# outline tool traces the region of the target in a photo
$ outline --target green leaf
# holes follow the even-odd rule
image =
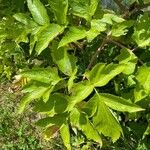
[[[70,115],[71,124],[74,126],[75,126],[85,134],[87,138],[95,141],[99,143],[101,144],[99,145],[102,145],[102,141],[100,136],[90,120],[88,118],[86,114],[82,112],[81,112],[76,108],[74,108],[74,109]]]
[[[111,31],[112,35],[112,36],[117,37],[124,35],[126,35],[126,34],[128,31],[127,27],[128,28],[130,28],[133,24],[134,22],[130,20],[131,21],[126,21],[119,23],[114,24]]]
[[[89,13],[91,18],[93,15],[94,15],[99,3],[99,0],[90,0]]]
[[[61,40],[59,44],[58,48],[62,47],[72,42],[76,42],[78,40],[82,39],[86,37],[86,31],[83,29],[76,27],[70,27],[68,32],[66,34]]]
[[[138,45],[140,47],[150,46],[150,25],[149,27],[150,18],[148,13],[144,13],[144,15],[140,15],[139,20],[138,19],[136,26],[135,24],[134,33],[132,37],[133,39]]]
[[[54,13],[56,19],[58,24],[66,24],[67,22],[67,18],[68,4],[68,0],[48,0],[49,3],[53,13]]]
[[[49,86],[49,84],[44,83],[36,81],[30,81],[28,82],[24,85],[22,89],[22,93],[30,93],[34,91],[35,90],[37,90],[37,87],[44,86]]]
[[[89,78],[90,84],[91,84],[96,87],[100,87],[105,85],[112,79],[117,75],[124,71],[125,65],[123,64],[114,64],[112,63],[108,65],[101,63],[97,63],[99,64],[96,64],[90,72],[86,72],[85,75],[88,80]]]
[[[27,0],[28,7],[33,17],[33,18],[37,23],[41,25],[48,24],[50,23],[49,17],[47,13],[46,9],[42,3],[41,4],[40,0]]]
[[[67,85],[68,83],[68,88],[69,94],[71,92],[71,88],[72,88],[74,83],[74,79],[77,77],[75,76],[78,70],[77,71],[77,66],[72,73],[69,79]]]
[[[137,84],[134,90],[134,101],[135,103],[142,100],[148,96],[148,94],[144,91],[143,87],[138,84]]]
[[[38,39],[38,35],[48,26],[39,26],[35,28],[34,29],[30,36],[30,46],[29,53],[32,54],[33,50]]]
[[[65,125],[64,123],[60,129],[60,134],[62,138],[63,142],[67,149],[67,150],[71,150],[71,141],[70,137],[71,139],[70,135],[69,126],[67,123]]]
[[[47,127],[44,132],[44,139],[48,140],[54,136],[59,130],[59,127],[55,125],[53,125],[48,127]]]
[[[114,22],[119,23],[126,21],[122,18],[114,14],[104,14],[102,20],[101,18],[101,22],[107,23],[108,24],[113,25]]]
[[[128,75],[133,73],[135,69],[137,61],[137,57],[136,56],[131,50],[127,49],[123,48],[125,49],[122,49],[120,55],[115,58],[115,60],[118,60],[119,62],[119,64],[126,64],[126,66],[123,72],[123,73]]]
[[[82,111],[84,111],[89,117],[93,117],[97,110],[97,106],[98,108],[97,104],[93,99],[92,97],[91,99],[84,103],[82,107]]]
[[[27,93],[21,100],[18,112],[19,114],[23,112],[25,108],[32,100],[37,99],[41,97],[42,97],[42,95],[46,92],[49,87],[47,86],[37,86],[33,88],[32,92]]]
[[[35,111],[43,113],[49,113],[47,114],[52,115],[62,113],[66,111],[68,103],[67,97],[63,94],[57,93],[53,93],[55,94],[51,94],[47,102],[45,102],[42,100],[41,100],[37,102],[36,103],[34,109]]]
[[[90,42],[92,40],[98,35],[102,32],[106,30],[106,23],[103,22],[99,19],[95,19],[91,20],[91,28],[88,32],[87,30],[87,38]]]
[[[143,111],[145,109],[143,109],[137,105],[136,105],[132,103],[128,100],[121,97],[116,96],[111,94],[104,93],[100,93],[99,96],[100,99],[109,107],[115,110],[123,112],[128,112],[130,113],[139,111]]]
[[[150,133],[150,122],[144,134],[145,135],[149,135]]]
[[[113,142],[114,142],[119,138],[122,133],[123,133],[120,125],[118,121],[114,115],[112,111],[109,110],[109,109],[103,101],[99,95],[98,93],[97,95],[93,97],[95,98],[93,99],[97,104],[98,108],[97,112],[93,118],[93,123],[95,127],[99,132],[100,133],[104,134],[103,135],[111,137]]]
[[[18,13],[12,16],[18,21],[22,23],[27,26],[32,28],[37,26],[37,23],[32,20],[27,14],[22,13]]]
[[[143,139],[148,135],[150,135],[150,114],[147,114],[146,116],[148,124],[146,129],[143,135]]]
[[[75,83],[71,90],[71,94],[68,106],[69,111],[70,109],[71,111],[74,106],[76,104],[80,102],[89,96],[93,90],[94,87],[87,82],[78,82],[76,85]]]
[[[44,93],[42,97],[44,102],[46,103],[49,99],[50,95],[53,91],[54,87],[54,85],[53,85],[49,87],[45,93]]]
[[[71,75],[73,72],[76,66],[76,57],[72,55],[68,54],[67,49],[64,47],[58,48],[57,50],[57,45],[58,47],[57,43],[53,43],[52,52],[51,54],[54,62],[55,62],[61,71],[65,74],[71,76]]]
[[[56,24],[51,24],[47,26],[37,37],[37,41],[35,49],[38,54],[39,55],[44,49],[48,47],[49,43],[58,35],[63,32],[64,28],[65,27],[62,27]]]
[[[136,78],[139,83],[143,88],[146,93],[149,94],[150,94],[150,68],[146,66],[141,66],[140,69],[139,67],[136,75]]]
[[[77,16],[85,19],[88,21],[90,21],[96,10],[97,6],[99,2],[98,0],[81,0],[83,1],[77,0],[71,0],[70,3],[70,5],[72,9],[72,13]]]
[[[52,68],[48,67],[50,68],[42,68],[32,69],[20,72],[22,73],[20,74],[24,77],[34,80],[49,84],[50,82],[53,86],[54,85],[60,81],[61,80],[59,76],[58,77],[58,72],[56,68]]]
[[[52,116],[54,117],[49,117],[41,119],[36,122],[36,125],[44,128],[47,127],[49,127],[55,125],[60,126],[64,124],[66,122],[67,114],[58,114],[56,115]]]

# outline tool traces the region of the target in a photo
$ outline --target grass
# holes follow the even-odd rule
[[[1,150],[62,150],[64,149],[61,141],[59,137],[55,138],[50,141],[43,140],[42,133],[41,129],[36,128],[34,124],[34,123],[38,116],[34,113],[30,111],[27,112],[22,115],[17,115],[17,107],[19,103],[20,99],[21,96],[19,92],[14,93],[11,89],[9,84],[5,85],[1,85],[0,88],[0,138],[0,144]]]

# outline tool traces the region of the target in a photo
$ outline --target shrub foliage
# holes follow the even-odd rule
[[[58,132],[60,132],[64,144],[68,150],[72,147],[70,140],[72,134],[77,135],[78,132],[83,135],[84,141],[91,140],[102,146],[104,138],[109,137],[114,142],[125,135],[124,130],[128,130],[127,126],[134,122],[138,126],[138,121],[143,121],[145,128],[141,136],[144,140],[150,133],[150,114],[149,116],[150,106],[149,98],[150,90],[150,69],[149,65],[150,51],[150,28],[149,24],[150,20],[149,9],[150,4],[145,0],[136,1],[135,3],[128,2],[128,5],[117,0],[113,0],[117,5],[117,11],[105,9],[98,0],[29,0],[23,1],[16,10],[15,6],[11,13],[2,18],[0,24],[0,36],[1,44],[0,48],[1,74],[11,78],[18,70],[21,77],[17,82],[28,79],[22,90],[24,94],[19,107],[19,113],[22,113],[31,102],[33,102],[33,110],[43,115],[43,118],[36,122],[36,125],[41,126],[44,130],[45,139],[52,137]]]

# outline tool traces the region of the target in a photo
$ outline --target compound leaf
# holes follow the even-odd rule
[[[99,132],[100,133],[104,134],[103,135],[111,137],[113,142],[114,142],[119,138],[122,133],[122,129],[118,121],[114,115],[112,111],[110,111],[110,110],[106,105],[98,94],[94,97],[96,104],[97,102],[98,110],[97,108],[97,112],[93,117],[93,123],[95,127]]]
[[[97,131],[94,127],[91,121],[90,121],[85,113],[81,112],[77,109],[75,108],[70,115],[70,119],[73,126],[75,126],[79,129],[83,131],[82,132],[86,135],[87,138],[95,141],[99,143],[101,144],[99,145],[102,145],[102,141],[100,136]]]

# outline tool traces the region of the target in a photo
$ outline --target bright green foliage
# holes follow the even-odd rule
[[[76,57],[72,55],[68,54],[68,53],[67,49],[63,47],[59,48],[58,49],[58,45],[55,41],[53,44],[52,55],[51,53],[54,62],[58,65],[59,69],[65,74],[70,76],[72,75],[74,70],[76,66]]]
[[[71,75],[68,81],[68,90],[70,93],[72,86],[73,88],[74,80],[76,77],[77,76],[75,76],[78,70],[77,69],[76,67],[75,69]]]
[[[55,125],[59,127],[63,125],[64,122],[65,124],[66,120],[66,116],[68,115],[64,114],[58,115],[60,114],[56,115],[52,116],[54,117],[49,117],[41,119],[37,122],[36,123],[38,126],[43,127],[49,127]]]
[[[129,100],[124,99],[120,97],[118,97],[114,95],[103,93],[98,95],[100,96],[99,97],[106,105],[115,110],[125,112],[130,112],[130,113],[139,111],[143,110],[143,109],[136,105],[131,103]]]
[[[58,72],[56,68],[49,68],[45,69],[39,68],[35,68],[37,69],[34,69],[23,71],[21,73],[22,76],[33,80],[38,81],[45,83],[51,83],[53,86],[56,82],[57,83],[61,80],[58,75]]]
[[[95,19],[91,20],[91,27],[89,31],[87,33],[87,38],[90,42],[92,40],[98,35],[102,32],[106,30],[106,23],[103,22],[99,19]]]
[[[85,19],[88,21],[90,21],[92,16],[93,16],[95,12],[99,1],[97,0],[81,0],[83,1],[75,0],[71,0],[70,3],[70,5],[72,9],[72,13],[75,15]]]
[[[43,28],[45,29],[41,31],[43,32],[39,32],[41,33],[37,35],[37,42],[35,48],[36,52],[39,54],[46,48],[47,48],[49,44],[56,36],[62,32],[64,28],[56,24],[51,24],[49,25],[45,28]]]
[[[70,144],[71,140],[70,142],[70,136],[69,125],[67,124],[66,124],[62,125],[62,127],[60,128],[60,132],[62,139],[64,143],[64,144],[68,150],[71,150],[71,142]]]
[[[137,7],[135,11],[128,10],[122,15],[106,9],[99,5],[99,0],[50,0],[46,1],[34,0],[27,0],[28,10],[17,12],[11,17],[3,18],[0,24],[0,61],[2,63],[0,72],[4,72],[10,79],[11,73],[11,69],[16,66],[18,72],[21,68],[21,78],[17,83],[26,78],[27,82],[22,89],[24,95],[20,103],[19,114],[32,102],[36,112],[44,115],[44,118],[39,120],[36,124],[44,128],[44,135],[46,139],[54,137],[59,131],[65,146],[68,150],[72,149],[73,145],[71,141],[73,136],[80,134],[83,143],[78,148],[83,148],[88,149],[88,142],[96,142],[101,148],[103,141],[108,141],[107,137],[111,138],[111,141],[116,142],[122,136],[132,130],[129,124],[140,122],[140,119],[146,120],[145,129],[140,135],[146,137],[149,133],[149,121],[146,116],[146,113],[149,113],[150,75],[149,62],[149,14],[143,10],[141,14],[138,10],[143,4]],[[18,66],[18,50],[26,63],[24,66]]]
[[[22,23],[30,28],[31,27],[32,28],[37,26],[36,22],[35,22],[26,14],[22,13],[18,13],[13,16],[17,21],[18,21]]]
[[[27,0],[28,7],[33,17],[33,18],[37,23],[41,25],[48,24],[50,23],[49,17],[47,13],[46,9],[42,3],[41,4],[40,0]]]
[[[43,87],[45,86],[39,86],[39,85],[35,87],[34,88],[31,92],[31,89],[30,92],[25,95],[22,99],[20,103],[20,107],[18,113],[22,113],[27,105],[32,101],[32,100],[37,99],[41,97],[42,97],[49,87],[47,86]]]
[[[100,20],[103,22],[108,24],[113,25],[114,22],[119,23],[121,23],[125,21],[124,19],[114,14],[106,14],[108,13],[104,14],[102,19]]]
[[[62,94],[58,93],[54,93],[56,94],[51,94],[47,102],[43,102],[43,100],[38,101],[35,106],[34,110],[38,112],[44,113],[48,113],[51,117],[52,116],[56,114],[62,113],[66,111],[68,103],[68,100],[66,96]]]
[[[150,126],[149,124],[145,132],[145,135],[149,135],[150,133]]]
[[[137,85],[134,90],[134,101],[135,103],[139,101],[140,101],[148,96],[148,95],[144,90],[142,86],[138,85]]]
[[[95,65],[91,71],[86,73],[85,76],[89,79],[90,83],[91,84],[96,87],[104,86],[105,85],[113,78],[117,75],[121,73],[124,70],[125,66],[126,65],[110,64],[108,65],[99,63],[98,65],[97,63],[96,67]]]
[[[144,98],[148,97],[150,93],[150,78],[149,80],[150,76],[149,75],[150,71],[149,67],[148,67],[144,65],[141,67],[139,67],[135,77],[137,81],[137,85],[134,90],[134,98],[135,96],[134,101],[137,102],[143,100],[144,100]]]
[[[122,49],[120,55],[117,56],[116,60],[120,61],[119,62],[119,64],[125,64],[126,66],[123,72],[123,73],[129,75],[127,74],[132,74],[134,71],[136,66],[137,60],[137,58],[133,52],[132,52],[128,49]]]
[[[148,13],[144,13],[146,14],[140,16],[138,21],[134,29],[135,31],[133,35],[133,38],[140,48],[141,47],[150,46],[150,27],[148,22],[150,22],[150,18]]]
[[[62,39],[60,42],[58,48],[59,46],[59,48],[68,44],[72,42],[76,42],[78,40],[82,39],[86,37],[86,31],[83,29],[82,29],[75,27],[70,27],[68,32],[66,34]]]
[[[71,97],[69,103],[69,107],[68,107],[70,111],[74,106],[74,105],[82,101],[90,95],[93,90],[94,86],[93,88],[93,85],[92,85],[87,82],[80,82],[76,84],[74,84],[74,86],[72,88],[71,93]]]
[[[139,83],[143,88],[146,93],[149,94],[150,92],[150,68],[146,66],[143,66],[139,68],[137,74],[136,73],[136,78]]]
[[[58,24],[66,24],[67,22],[67,18],[68,4],[68,0],[48,0],[48,1],[50,5],[50,9],[51,7],[52,11],[54,14],[56,18]]]
[[[82,111],[84,111],[89,117],[93,117],[97,110],[97,102],[96,104],[95,99],[94,101],[92,97],[88,102],[82,103],[83,107],[82,105]]]
[[[94,127],[92,123],[85,114],[81,112],[77,109],[75,108],[76,109],[72,110],[72,112],[70,116],[71,123],[75,126],[82,130],[83,132],[87,137],[88,138],[93,140],[101,144],[102,145],[101,137],[100,136],[97,131]]]
[[[112,28],[112,36],[117,37],[127,34],[128,30],[127,28],[129,28],[134,25],[132,24],[135,22],[131,21],[126,21],[116,24],[114,24]]]
[[[113,142],[115,142],[120,136],[121,133],[122,135],[122,131],[121,127],[118,122],[113,113],[107,106],[103,101],[99,95],[100,94],[96,94],[95,98],[94,96],[93,99],[97,104],[97,108],[98,106],[96,114],[93,117],[93,122],[96,128],[99,132],[100,133],[105,134],[103,135],[108,136],[112,138]],[[111,130],[108,130],[109,129]]]

